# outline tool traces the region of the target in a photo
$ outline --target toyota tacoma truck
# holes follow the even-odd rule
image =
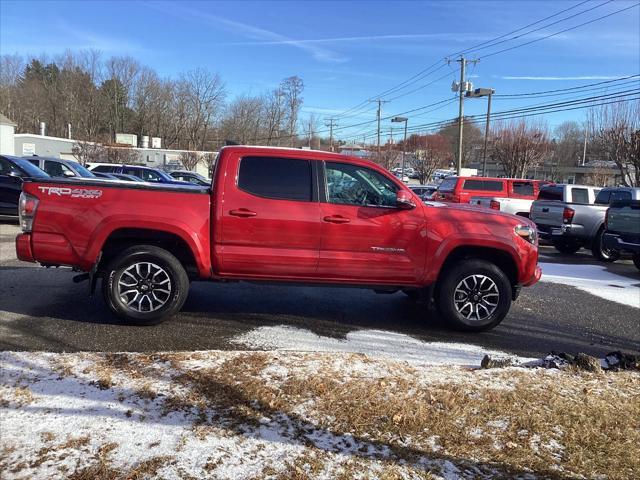
[[[606,247],[613,251],[620,252],[630,252],[633,256],[633,263],[640,271],[640,200],[627,200],[614,201],[605,214],[605,229],[603,240]]]
[[[536,224],[541,238],[550,240],[558,251],[565,253],[574,253],[582,247],[590,248],[594,257],[605,262],[613,262],[619,258],[619,252],[608,248],[603,241],[605,214],[610,204],[617,201],[624,200],[640,199],[640,188],[624,187],[608,187],[602,188],[577,185],[542,186],[538,199],[532,204],[530,217]]]
[[[15,240],[18,258],[48,266],[70,266],[81,272],[75,279],[89,279],[91,292],[100,278],[104,300],[113,313],[132,324],[155,324],[180,310],[186,299],[191,281],[206,280],[215,282],[248,281],[362,287],[384,294],[399,291],[434,302],[444,319],[459,329],[478,332],[500,324],[522,287],[534,284],[540,277],[536,231],[530,220],[475,207],[424,202],[398,179],[372,162],[327,152],[283,148],[231,146],[221,149],[210,187],[141,184],[83,179],[26,180],[20,202],[20,219],[23,231]]]

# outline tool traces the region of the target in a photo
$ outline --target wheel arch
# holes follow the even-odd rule
[[[98,273],[104,269],[109,262],[120,252],[129,247],[139,245],[150,245],[162,248],[172,254],[178,259],[185,269],[189,278],[196,278],[199,274],[198,266],[194,252],[188,243],[178,234],[166,231],[160,230],[141,228],[118,228],[110,233],[105,240],[102,246],[100,259],[97,268]]]
[[[489,261],[494,264],[506,274],[512,286],[518,285],[518,267],[516,261],[508,251],[493,247],[479,246],[459,246],[449,252],[442,265],[439,272],[436,284],[440,281],[443,274],[446,270],[459,261],[469,259],[477,259]]]

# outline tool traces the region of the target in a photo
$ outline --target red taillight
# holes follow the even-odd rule
[[[490,207],[491,209],[500,210],[500,202],[495,200],[491,200],[490,203]]]
[[[564,224],[571,223],[575,214],[575,210],[571,209],[572,208],[565,207],[563,210],[563,220]]]
[[[23,232],[29,232],[32,230],[34,217],[38,206],[39,201],[36,197],[22,191],[19,201],[19,214],[20,224]]]

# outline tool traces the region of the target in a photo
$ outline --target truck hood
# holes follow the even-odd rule
[[[488,208],[476,205],[431,201],[427,201],[425,205],[438,208],[443,208],[452,215],[459,215],[465,217],[472,216],[477,221],[485,221],[488,223],[497,223],[504,224],[506,220],[510,220],[510,224],[514,227],[518,225],[527,225],[535,229],[535,223],[529,219],[524,217],[502,212]]]

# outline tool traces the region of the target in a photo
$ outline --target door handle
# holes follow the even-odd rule
[[[337,215],[333,216],[326,216],[322,219],[326,222],[340,224],[349,223],[351,219]]]
[[[247,217],[254,217],[258,214],[256,212],[249,210],[245,208],[239,208],[241,209],[231,210],[229,213],[230,215],[240,217],[246,218]]]
[[[542,208],[542,212],[544,213],[548,213],[549,212],[549,208]]]

